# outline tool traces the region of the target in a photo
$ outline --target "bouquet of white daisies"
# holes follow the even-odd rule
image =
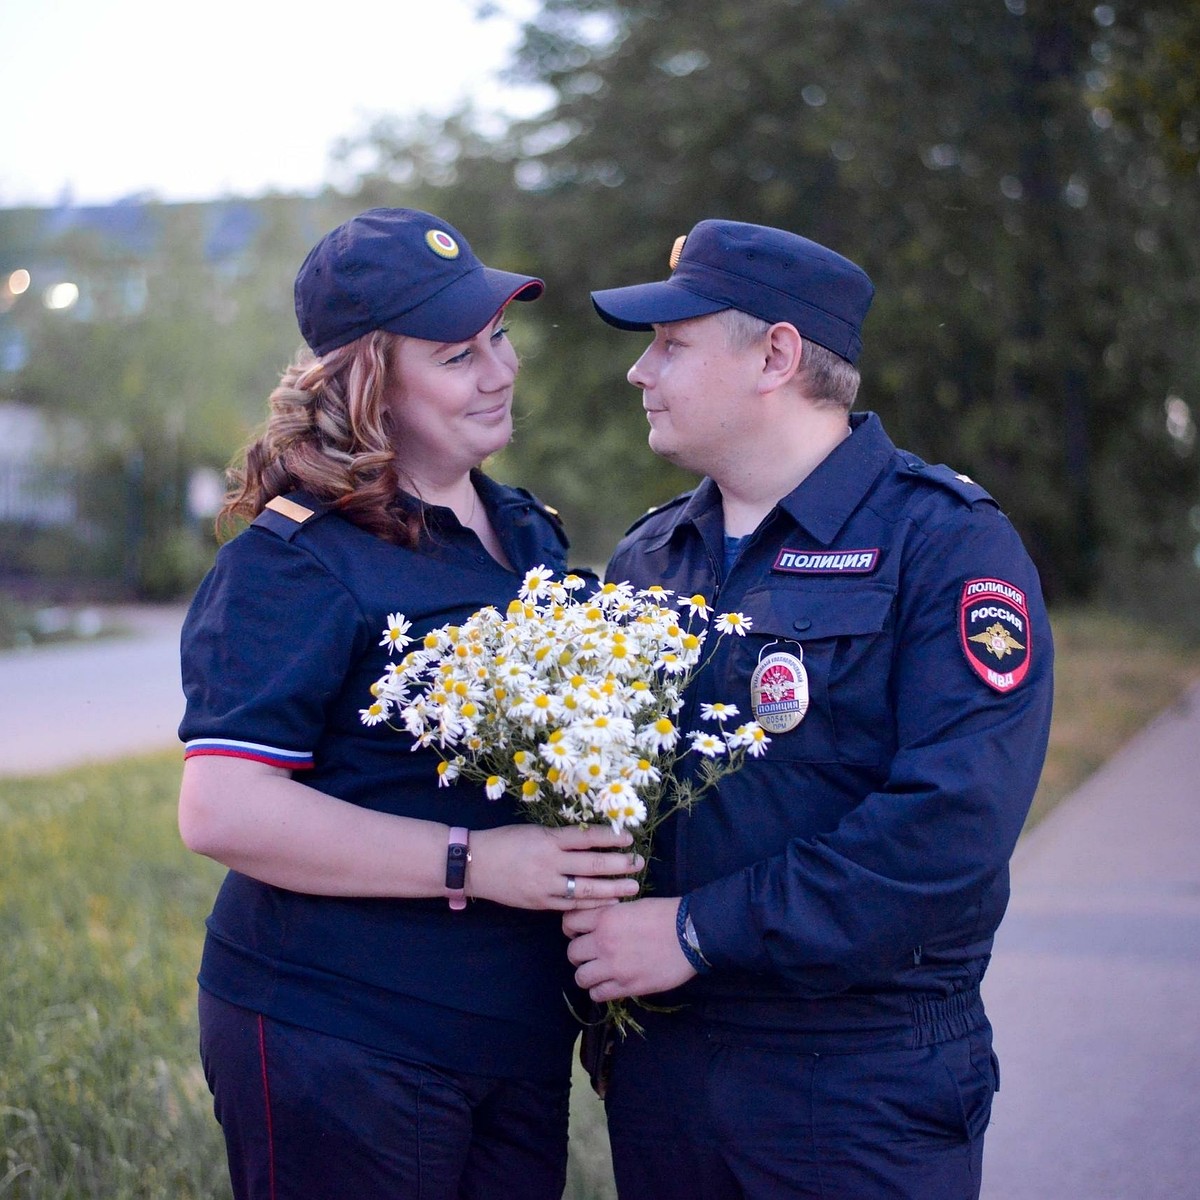
[[[436,747],[440,786],[463,778],[483,784],[488,798],[512,797],[531,821],[550,827],[608,822],[614,830],[629,829],[646,864],[639,881],[645,883],[655,830],[672,812],[690,808],[712,786],[767,749],[770,740],[758,722],[739,722],[737,707],[722,702],[702,705],[700,715],[707,728],[685,733],[676,723],[688,683],[700,667],[712,609],[701,594],[679,599],[660,586],[637,590],[627,583],[607,583],[579,598],[587,583],[575,574],[556,580],[543,566],[528,572],[517,597],[503,614],[491,606],[477,611],[464,624],[433,629],[415,647],[404,614],[390,614],[381,645],[402,655],[372,687],[372,703],[360,712],[363,722],[407,729],[418,747]],[[641,1030],[624,1001],[609,1001],[605,1014],[619,1031]],[[751,621],[732,611],[712,620],[719,636],[743,636]],[[676,769],[687,753],[699,756],[695,772]]]
[[[384,722],[407,729],[419,747],[434,746],[440,754],[439,783],[448,786],[461,777],[481,783],[490,799],[512,796],[532,821],[549,826],[608,822],[614,830],[629,829],[648,863],[654,829],[674,811],[692,806],[702,793],[768,747],[769,737],[755,721],[739,722],[735,705],[705,704],[700,713],[708,728],[685,733],[676,724],[685,689],[700,664],[712,609],[700,594],[681,599],[659,586],[638,590],[626,583],[605,583],[584,597],[585,580],[573,574],[557,580],[542,566],[528,572],[518,596],[504,613],[486,606],[460,625],[436,628],[414,646],[404,614],[391,614],[381,644],[402,655],[372,687],[373,702],[360,715],[368,726]],[[719,636],[742,636],[751,623],[739,613],[724,613],[712,621]],[[688,752],[700,756],[699,770],[683,774],[676,766]]]

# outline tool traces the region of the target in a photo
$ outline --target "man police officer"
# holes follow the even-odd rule
[[[800,1196],[962,1198],[979,1195],[983,1137],[999,1075],[979,987],[1008,897],[1008,864],[1042,769],[1051,709],[1051,638],[1036,571],[1012,526],[986,491],[966,477],[894,447],[875,414],[850,412],[858,386],[856,363],[873,286],[861,268],[825,247],[787,231],[723,220],[704,220],[676,244],[668,280],[593,293],[600,317],[620,329],[653,331],[653,341],[628,374],[642,394],[654,452],[704,477],[698,487],[638,520],[615,551],[607,578],[668,588],[749,617],[748,636],[721,638],[692,685],[679,724],[689,729],[704,702],[733,702],[770,732],[770,749],[658,832],[649,896],[565,916],[577,981],[597,1000],[648,995],[654,1008],[638,1012],[646,1034],[612,1039],[606,1100],[617,1183],[622,1200]]]

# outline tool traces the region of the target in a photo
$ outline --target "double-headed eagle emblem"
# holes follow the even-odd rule
[[[1006,628],[1001,623],[997,622],[981,633],[968,637],[970,641],[980,643],[999,660],[1016,650],[1021,650],[1026,648],[1014,639]]]

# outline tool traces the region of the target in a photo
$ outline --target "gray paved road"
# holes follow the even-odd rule
[[[1200,691],[1199,686],[1179,705],[1153,723],[1021,842],[1013,866],[1013,898],[984,987],[1001,1061],[1002,1081],[984,1154],[984,1200],[1197,1200],[1200,1196]],[[22,774],[173,745],[182,708],[177,657],[179,609],[140,613],[136,639],[0,655],[0,775]]]
[[[131,629],[131,636],[0,653],[0,776],[33,773],[177,745],[176,731],[183,709],[178,657],[178,639],[183,610],[175,606],[124,611],[114,615]]]
[[[1198,686],[1177,707],[1161,716],[1021,841],[1013,865],[1013,896],[983,989],[996,1033],[1002,1081],[985,1147],[984,1200],[1196,1200],[1200,1195],[1200,690]]]

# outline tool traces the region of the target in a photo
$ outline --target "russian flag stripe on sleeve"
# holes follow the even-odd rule
[[[314,764],[312,752],[297,751],[237,740],[213,738],[200,738],[187,741],[184,750],[184,758],[208,755],[242,758],[260,762],[273,766],[296,770],[311,769]]]

